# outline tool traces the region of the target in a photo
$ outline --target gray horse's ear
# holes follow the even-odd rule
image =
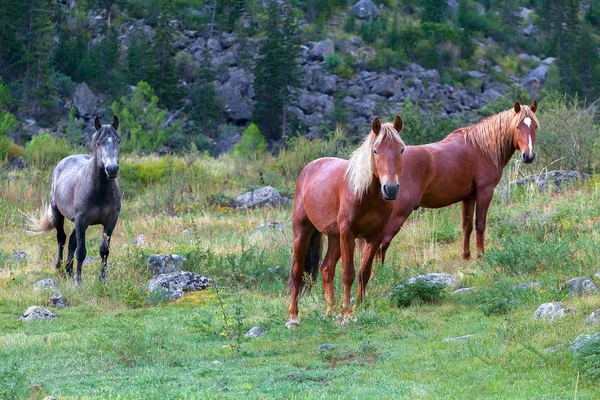
[[[101,126],[102,126],[101,123],[100,119],[97,116],[94,121],[94,125],[96,130],[100,130]]]
[[[534,99],[532,105],[530,106],[531,110],[535,113],[537,111],[537,107],[538,105],[537,100]]]
[[[372,122],[372,130],[376,136],[379,133],[381,129],[381,123],[378,117],[375,117]]]
[[[114,114],[112,125],[115,130],[118,129],[119,124],[119,120],[117,116],[115,115]]]
[[[514,105],[514,109],[516,113],[519,113],[521,108],[520,105],[520,104],[517,100]]]
[[[395,118],[394,123],[393,125],[397,132],[400,134],[403,128],[403,122],[401,117],[397,114]]]

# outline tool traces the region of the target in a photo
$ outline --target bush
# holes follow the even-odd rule
[[[62,159],[70,155],[72,151],[69,145],[65,139],[54,137],[46,133],[42,133],[31,140],[27,145],[25,151],[25,158],[30,164],[39,169],[44,170],[54,166]]]
[[[324,62],[327,69],[332,72],[336,70],[338,67],[342,65],[342,59],[341,55],[334,53],[330,54],[328,54],[325,58]]]
[[[389,298],[392,303],[398,307],[402,307],[425,302],[435,302],[439,301],[443,298],[445,293],[444,290],[446,286],[444,283],[429,283],[423,280],[418,279],[412,284],[402,284],[395,287],[390,294]]]
[[[266,153],[266,140],[260,131],[257,125],[252,122],[242,134],[243,138],[236,145],[233,151],[234,156],[247,159],[256,158]]]

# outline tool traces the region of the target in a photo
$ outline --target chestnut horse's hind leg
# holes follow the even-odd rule
[[[401,229],[404,223],[408,217],[411,213],[414,207],[404,207],[403,212],[394,216],[391,216],[384,230],[384,234],[381,243],[380,248],[376,255],[380,260],[384,265],[386,252],[390,245],[392,240],[395,236]],[[371,279],[374,279],[374,274],[372,274]]]
[[[492,199],[493,195],[493,188],[489,189],[485,189],[478,193],[477,197],[476,208],[476,240],[477,244],[478,256],[482,256],[485,252],[484,245],[484,237],[486,225],[486,220],[488,209]]]
[[[473,228],[473,218],[475,203],[475,199],[465,200],[462,203],[462,219],[463,241],[463,245],[462,258],[466,260],[471,260],[470,245],[470,238]]]
[[[358,282],[357,303],[358,305],[358,301],[363,302],[366,295],[366,288],[370,278],[371,278],[371,272],[373,261],[377,252],[380,250],[381,239],[373,241],[367,243],[363,251],[362,258],[362,265],[358,273]]]
[[[340,224],[340,239],[342,263],[343,268],[342,273],[342,278],[344,289],[343,300],[342,317],[348,317],[351,315],[352,311],[350,307],[350,302],[352,286],[355,279],[356,271],[355,273],[354,262],[355,236],[350,230],[348,221],[344,224]]]
[[[333,307],[335,302],[334,287],[334,280],[336,265],[341,256],[340,241],[339,237],[329,236],[328,239],[328,246],[326,255],[321,266],[322,277],[324,288],[324,293],[327,306],[327,314],[330,315],[333,313]]]
[[[73,231],[69,238],[68,254],[66,266],[66,271],[68,275],[68,276],[72,277],[73,273],[73,262],[75,251],[77,247],[77,243],[76,230],[73,230]]]
[[[66,240],[66,234],[64,230],[64,216],[60,213],[56,207],[52,207],[52,210],[54,225],[56,229],[56,235],[58,247],[58,254],[57,258],[56,267],[57,272],[60,272],[63,256],[64,247]]]
[[[298,298],[300,293],[301,285],[305,269],[305,260],[308,250],[309,243],[312,235],[316,230],[312,225],[302,224],[303,226],[295,227],[294,232],[294,237],[293,264],[290,277],[291,295],[291,303],[288,310],[289,320],[286,324],[286,327],[291,328],[295,327],[299,325],[298,316]]]

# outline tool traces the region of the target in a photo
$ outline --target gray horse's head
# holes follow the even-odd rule
[[[119,168],[119,155],[121,138],[117,132],[117,130],[119,123],[117,116],[114,116],[113,121],[111,125],[102,125],[98,117],[94,121],[97,132],[93,136],[91,141],[92,149],[92,153],[96,159],[97,164],[100,169],[104,169],[108,179],[117,179]]]

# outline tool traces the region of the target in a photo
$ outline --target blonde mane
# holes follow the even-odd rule
[[[392,123],[386,123],[381,126],[379,134],[375,135],[372,130],[365,139],[359,148],[356,149],[351,156],[345,174],[345,178],[352,194],[360,201],[364,193],[366,193],[372,182],[374,173],[373,168],[373,147],[385,140],[393,140],[400,143],[404,143]]]
[[[513,137],[514,131],[518,125],[524,118],[529,117],[539,126],[539,122],[535,114],[529,106],[521,105],[519,113],[515,113],[514,108],[499,113],[491,116],[484,120],[474,125],[456,130],[453,134],[462,133],[467,140],[482,151],[497,167],[507,158],[513,144]]]

